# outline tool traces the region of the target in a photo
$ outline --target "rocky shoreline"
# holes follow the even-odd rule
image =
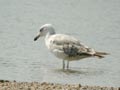
[[[36,82],[20,82],[12,81],[4,80],[0,80],[0,90],[120,90],[120,87],[107,87],[93,86],[83,86],[80,84],[58,84],[43,82],[42,83]]]

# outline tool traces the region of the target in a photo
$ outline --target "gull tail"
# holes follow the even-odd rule
[[[104,58],[104,55],[109,55],[109,53],[103,52],[98,52],[96,51],[94,55],[95,56],[97,56],[99,58]]]

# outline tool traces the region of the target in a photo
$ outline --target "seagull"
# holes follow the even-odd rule
[[[62,64],[63,64],[62,68],[64,69],[68,68],[66,69],[69,69],[69,62],[71,61],[75,61],[90,57],[93,57],[104,58],[104,54],[105,55],[109,54],[105,52],[99,52],[95,50],[92,48],[90,48],[82,43],[77,39],[76,38],[69,35],[63,34],[56,34],[55,30],[52,24],[43,24],[45,25],[41,26],[39,31],[37,35],[34,39],[35,42],[39,37],[45,37],[45,43],[49,51],[54,54],[57,58],[59,58],[63,60]],[[67,67],[66,65],[67,62]]]

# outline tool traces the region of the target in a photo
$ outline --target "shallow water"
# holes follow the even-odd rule
[[[90,85],[113,86],[120,86],[120,58],[119,53],[120,55],[120,49],[119,44],[120,46],[120,1],[118,0],[71,0],[67,1],[63,0],[28,0],[30,1],[23,0],[19,1],[17,0],[0,0],[0,79],[10,80],[25,81],[38,81],[42,82],[43,81],[59,83],[80,83],[83,85]],[[42,38],[36,42],[33,41],[33,39],[39,30],[39,27],[46,23],[52,23],[58,33],[63,33],[72,35],[81,40],[81,41],[89,46],[94,48],[98,50],[105,51],[110,53],[110,55],[103,59],[91,58],[83,60],[70,63],[70,70],[66,71],[62,71],[62,61],[58,59],[48,52],[47,48],[45,46],[43,38]]]

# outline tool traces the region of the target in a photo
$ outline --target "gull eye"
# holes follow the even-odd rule
[[[40,31],[41,32],[45,29],[43,28],[41,28]]]

